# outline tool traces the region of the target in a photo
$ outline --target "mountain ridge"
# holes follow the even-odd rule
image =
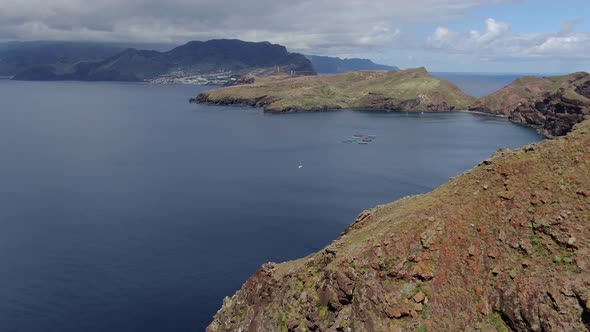
[[[248,42],[235,39],[214,39],[207,41],[193,41],[164,52],[149,50],[125,49],[115,53],[112,48],[103,50],[101,44],[88,46],[103,51],[99,56],[85,53],[77,57],[61,62],[47,54],[55,46],[52,44],[37,46],[35,54],[40,60],[20,65],[19,60],[28,56],[27,48],[21,49],[19,58],[14,59],[3,57],[0,62],[0,73],[4,76],[12,75],[16,80],[79,80],[94,81],[98,80],[115,81],[144,81],[174,73],[186,76],[207,74],[232,75],[243,75],[253,72],[268,71],[266,72],[280,71],[300,75],[315,75],[311,62],[301,54],[288,52],[284,46],[267,42]],[[76,47],[84,44],[64,44],[62,52],[77,51]],[[9,49],[2,54],[13,52]]]

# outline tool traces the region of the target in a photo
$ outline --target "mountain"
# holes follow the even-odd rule
[[[61,79],[68,79],[88,81],[143,81],[149,79],[166,72],[170,68],[170,64],[166,62],[162,52],[131,49],[128,49],[113,56],[98,62],[88,63],[84,63],[77,66],[75,71],[70,75],[66,75]],[[18,80],[23,78],[17,75]]]
[[[450,82],[433,77],[423,67],[398,71],[359,71],[336,75],[303,77],[280,80],[262,79],[253,84],[222,88],[203,92],[191,101],[212,104],[238,104],[262,107],[268,112],[316,111],[330,109],[374,109],[396,111],[445,111],[457,109],[465,109],[475,100],[465,94]]]
[[[399,70],[399,67],[377,64],[373,63],[371,60],[367,59],[352,58],[348,59],[343,59],[336,57],[305,55],[312,63],[313,67],[318,74],[331,74],[342,73],[361,70]]]
[[[267,263],[254,273],[232,297],[227,297],[208,328],[207,332],[230,331],[588,331],[590,327],[590,178],[590,121],[584,121],[565,137],[529,145],[513,151],[500,150],[479,165],[427,194],[409,197],[362,212],[337,240],[318,252],[300,259],[279,264]]]
[[[511,84],[496,92],[480,99],[472,106],[469,110],[488,114],[505,116],[515,122],[532,126],[539,129],[543,133],[549,136],[561,136],[568,132],[574,125],[590,117],[590,74],[582,72],[568,75],[540,78],[531,76],[518,79]]]
[[[76,65],[82,62],[92,62],[100,60],[118,53],[125,49],[120,45],[110,44],[75,42],[41,42],[12,42],[0,44],[0,76],[11,76],[20,75],[24,72],[28,72],[28,76],[40,75],[41,72],[47,72],[47,75],[57,76],[73,72]]]
[[[288,52],[284,46],[264,42],[256,43],[237,40],[211,40],[205,42],[193,41],[165,52],[132,49],[120,50],[115,51],[111,48],[99,49],[94,53],[84,49],[80,56],[67,58],[63,61],[59,58],[44,56],[43,61],[29,61],[18,67],[17,71],[13,73],[15,79],[26,80],[78,80],[101,81],[142,81],[152,79],[164,75],[181,72],[181,76],[212,73],[223,71],[227,73],[244,74],[257,70],[292,72],[297,75],[315,75],[309,60],[302,55]],[[30,56],[25,50],[21,51],[19,58]],[[61,66],[62,62],[69,66]]]

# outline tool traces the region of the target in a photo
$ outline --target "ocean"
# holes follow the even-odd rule
[[[267,115],[258,109],[239,107],[217,107],[189,104],[187,100],[206,87],[113,83],[0,81],[0,310],[0,330],[33,332],[68,331],[203,331],[225,296],[232,295],[257,268],[267,261],[283,261],[305,256],[331,243],[362,210],[409,195],[427,192],[480,162],[500,147],[512,148],[543,139],[535,131],[498,118],[462,113],[418,114],[342,111],[303,114]],[[343,143],[354,134],[377,135],[370,144]]]

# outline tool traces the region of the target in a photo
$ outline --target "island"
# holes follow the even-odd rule
[[[358,71],[334,75],[303,77],[284,79],[258,79],[252,84],[221,88],[203,92],[190,102],[219,105],[246,105],[263,108],[269,113],[305,112],[325,110],[350,109],[420,112],[437,112],[455,110],[465,110],[476,100],[461,91],[456,85],[430,75],[424,67],[397,71]]]

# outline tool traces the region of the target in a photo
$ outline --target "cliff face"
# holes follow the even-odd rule
[[[287,112],[300,112],[347,108],[360,109],[372,109],[390,111],[446,111],[466,108],[475,101],[450,82],[433,77],[423,67],[398,71],[360,71],[337,75],[305,77],[277,80],[263,80],[259,83],[211,90],[202,93],[190,101],[207,104],[228,105],[236,104],[262,107],[268,112],[278,113]]]
[[[501,150],[475,168],[455,178],[428,194],[405,198],[361,213],[342,235],[324,250],[299,260],[278,264],[268,263],[255,273],[234,296],[226,299],[207,331],[557,331],[587,331],[590,327],[590,176],[590,121],[584,121],[565,137],[535,144],[513,151]]]
[[[469,110],[490,114],[506,116],[513,121],[537,128],[543,133],[549,136],[561,136],[568,132],[574,124],[578,123],[590,117],[590,75],[586,73],[575,73],[570,75],[554,77],[539,78],[535,77],[525,77],[517,80],[513,83],[495,93],[480,99]]]

